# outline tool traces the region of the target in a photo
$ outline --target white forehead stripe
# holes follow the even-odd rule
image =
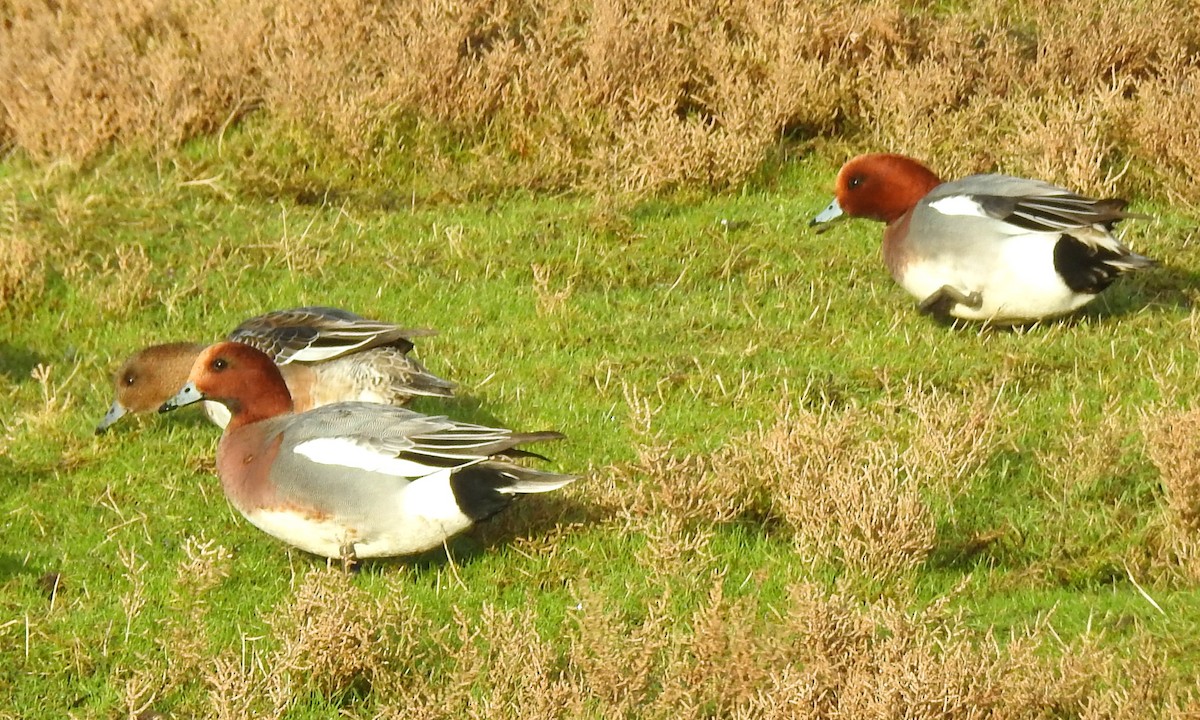
[[[438,469],[421,463],[398,458],[391,454],[378,452],[357,444],[347,438],[315,438],[296,445],[293,452],[317,463],[352,468],[409,478],[422,477]]]
[[[930,203],[929,207],[944,215],[972,216],[987,217],[981,205],[969,196],[963,195],[952,195]]]

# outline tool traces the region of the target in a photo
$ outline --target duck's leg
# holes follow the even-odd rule
[[[355,567],[358,561],[353,542],[348,541],[339,548],[344,573],[349,574]]]
[[[977,310],[982,304],[982,296],[977,290],[969,293],[964,293],[960,290],[949,285],[944,285],[919,303],[919,311],[939,316],[948,316],[954,305],[960,304]]]

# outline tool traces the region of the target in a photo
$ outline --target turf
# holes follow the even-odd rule
[[[823,207],[841,155],[832,146],[791,146],[740,190],[637,197],[509,191],[442,195],[411,174],[384,187],[301,166],[288,143],[250,123],[190,144],[168,163],[128,150],[83,167],[37,167],[13,155],[0,164],[0,227],[11,248],[36,247],[4,299],[0,348],[0,528],[0,717],[178,716],[405,717],[740,717],[774,708],[782,716],[883,717],[872,691],[916,717],[1077,717],[1092,711],[1184,717],[1200,659],[1194,529],[1181,528],[1148,444],[1165,418],[1197,405],[1194,220],[1163,203],[1137,198],[1126,240],[1164,266],[1123,280],[1076,317],[1016,331],[949,326],[924,317],[881,267],[878,224],[852,222],[815,236],[806,221]],[[217,339],[251,314],[300,304],[328,304],[440,332],[416,350],[431,371],[461,383],[458,399],[417,402],[416,409],[526,430],[560,429],[569,440],[542,448],[557,470],[586,475],[566,492],[534,498],[424,557],[368,564],[348,578],[258,532],[228,507],[212,471],[217,431],[194,413],[138,418],[99,438],[91,433],[112,398],[108,375],[126,354],[151,341]],[[960,686],[964,702],[938,714],[923,706]]]

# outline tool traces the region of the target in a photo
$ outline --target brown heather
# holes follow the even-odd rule
[[[912,613],[890,600],[865,601],[805,583],[794,584],[779,605],[767,608],[754,592],[729,598],[723,575],[713,576],[695,607],[680,620],[669,587],[634,618],[605,602],[584,582],[560,625],[547,631],[531,608],[486,605],[443,622],[407,610],[402,579],[373,599],[334,570],[311,570],[300,580],[297,592],[274,612],[273,628],[283,631],[278,649],[267,652],[229,650],[203,669],[209,694],[187,710],[208,717],[284,716],[316,695],[336,700],[353,691],[359,701],[343,707],[351,716],[386,718],[804,718],[838,720],[886,718],[1140,718],[1151,708],[1162,708],[1154,717],[1188,718],[1187,698],[1169,695],[1158,657],[1138,645],[1119,655],[1091,634],[1065,644],[1055,634],[1052,617],[1005,638],[979,634],[948,609],[949,597]],[[130,677],[126,692],[131,710],[152,704],[153,675],[146,670]]]
[[[220,135],[251,112],[266,126],[334,142],[369,182],[388,181],[388,168],[406,153],[437,169],[468,158],[481,185],[594,190],[606,198],[684,186],[725,187],[751,178],[786,142],[831,139],[851,151],[885,149],[921,155],[947,177],[992,168],[1037,175],[1090,191],[1146,193],[1188,205],[1200,203],[1200,6],[1181,0],[1084,0],[1076,3],[982,0],[951,11],[892,1],[789,3],[760,0],[667,0],[659,3],[440,0],[424,3],[111,0],[107,2],[0,0],[0,148],[14,148],[52,169],[58,161],[84,162],[128,144],[168,154],[189,138]],[[1119,644],[1092,633],[1062,641],[1050,616],[1012,633],[981,631],[950,610],[961,594],[918,608],[912,580],[935,546],[935,506],[965,493],[1006,441],[1003,416],[1012,403],[1002,382],[953,393],[911,383],[869,407],[779,408],[778,419],[705,455],[684,456],[652,431],[655,409],[632,385],[625,393],[645,442],[635,463],[603,470],[546,503],[526,503],[480,532],[516,535],[504,547],[561,562],[554,543],[577,491],[585,497],[591,524],[617,523],[646,541],[635,559],[662,594],[631,610],[573,563],[561,609],[553,592],[508,592],[503,603],[459,608],[448,619],[409,598],[407,572],[362,579],[300,563],[293,590],[234,641],[210,628],[210,602],[233,566],[228,548],[190,537],[165,601],[174,613],[133,666],[109,673],[130,717],[152,717],[162,705],[180,717],[284,716],[324,697],[348,716],[391,718],[1018,718],[1194,718],[1200,716],[1200,685],[1168,677],[1159,636],[1125,627]],[[1166,492],[1162,534],[1170,566],[1200,579],[1200,410],[1151,412],[1142,430]],[[833,567],[840,578],[830,587],[790,581],[780,602],[756,591],[761,578],[728,578],[713,545],[721,526],[746,523],[795,546],[803,567]],[[0,309],[38,291],[50,253],[68,281],[98,269],[53,246],[14,203],[0,208]],[[126,244],[101,260],[99,309],[131,314],[151,301],[153,264],[142,249]],[[1118,418],[1040,462],[1066,486],[1113,474],[1122,460],[1110,450],[1129,437]],[[36,366],[42,404],[21,414],[1,438],[63,425],[72,367]],[[152,594],[145,560],[121,547],[121,615],[104,642],[147,635],[138,614]],[[547,265],[530,268],[539,313],[550,320],[569,309],[575,280]],[[0,640],[11,663],[48,642],[51,627],[26,613],[0,621]],[[76,635],[33,672],[94,676],[102,659]],[[325,235],[297,223],[278,242],[319,273]],[[192,275],[223,263],[240,267],[271,250],[257,237],[252,245],[223,242]],[[70,234],[86,214],[83,204],[56,208]],[[605,227],[629,221],[600,207],[595,223]],[[166,305],[197,288],[181,283]],[[70,612],[70,594],[49,612]]]
[[[1147,414],[1143,429],[1146,436],[1149,456],[1158,470],[1166,498],[1166,528],[1164,533],[1172,557],[1192,579],[1200,579],[1200,410],[1194,408],[1185,411],[1165,410]]]
[[[177,687],[198,675],[209,663],[207,634],[201,631],[207,619],[206,594],[223,579],[228,576],[231,554],[228,549],[210,540],[189,536],[184,540],[183,547],[186,558],[180,565],[170,599],[173,612],[164,633],[164,649],[169,662],[165,685],[171,688]]]
[[[811,563],[834,563],[860,579],[886,584],[906,578],[924,562],[934,543],[933,518],[924,499],[931,496],[952,499],[971,483],[974,474],[997,449],[1002,389],[980,387],[960,397],[910,383],[904,386],[895,403],[817,413],[783,406],[777,424],[734,440],[712,455],[679,457],[670,446],[645,446],[634,466],[614,469],[612,483],[591,483],[592,496],[617,508],[619,520],[648,535],[646,566],[677,567],[681,559],[702,560],[712,525],[748,521],[781,528],[791,536],[801,557]]]
[[[268,616],[269,636],[278,646],[266,650],[228,649],[202,666],[202,678],[208,690],[209,709],[219,717],[244,717],[250,712],[277,716],[297,701],[313,695],[337,699],[363,697],[375,692],[387,698],[402,689],[414,667],[410,656],[416,643],[427,639],[428,628],[415,628],[401,590],[391,594],[386,604],[353,585],[340,567],[311,570],[304,575],[294,595]],[[242,638],[244,643],[262,638]]]
[[[22,234],[17,217],[18,210],[15,201],[0,206],[0,257],[5,258],[0,265],[0,310],[6,308],[9,304],[39,294],[44,280],[44,272],[38,254],[38,246],[29,238]]]
[[[1159,470],[1171,510],[1180,527],[1190,531],[1200,532],[1200,445],[1197,441],[1200,436],[1200,410],[1193,409],[1188,411],[1165,413],[1154,418],[1148,425],[1150,456]]]
[[[925,502],[962,493],[1005,440],[993,423],[1015,402],[1003,383],[950,392],[905,381],[892,403],[809,412],[781,406],[778,422],[707,456],[674,457],[668,447],[648,446],[633,466],[596,473],[592,489],[613,511],[608,521],[642,533],[647,545],[636,561],[660,593],[637,605],[621,604],[585,567],[571,573],[563,592],[533,588],[522,598],[453,608],[450,615],[409,600],[412,577],[400,571],[363,579],[332,568],[302,569],[279,604],[262,609],[266,628],[223,643],[206,629],[206,600],[230,570],[229,550],[202,538],[189,538],[170,597],[178,618],[163,636],[159,654],[120,676],[130,716],[173,702],[175,711],[203,717],[288,716],[321,697],[355,718],[809,718],[820,720],[907,718],[1194,718],[1196,688],[1169,674],[1161,648],[1139,630],[1117,643],[1092,630],[1065,641],[1056,630],[1054,612],[1005,633],[973,627],[957,608],[973,586],[971,577],[929,604],[919,603],[905,578],[928,556],[934,534]],[[751,517],[764,521],[769,532],[786,533],[809,563],[841,564],[846,572],[828,586],[791,580],[778,592],[759,592],[767,577],[732,578],[710,547],[717,525]],[[1165,480],[1187,472],[1172,443],[1195,434],[1195,418],[1158,422],[1166,434],[1151,443]],[[138,576],[146,567],[130,552],[124,556],[130,606],[144,597]],[[862,592],[867,577],[886,587]],[[548,548],[540,548],[550,562],[562,561]]]
[[[1092,192],[1141,192],[1193,204],[1200,200],[1200,88],[1200,6],[1186,0],[1087,0],[1072,4],[995,0],[936,10],[894,1],[785,3],[768,0],[668,0],[657,3],[557,0],[477,0],[384,4],[361,1],[271,3],[264,0],[115,0],[103,3],[5,0],[0,10],[0,144],[12,143],[37,160],[85,160],[115,144],[168,149],[191,137],[222,132],[252,110],[280,129],[297,128],[334,141],[373,182],[386,181],[389,163],[406,153],[432,169],[471,156],[477,183],[503,187],[585,188],[634,193],[686,185],[721,187],[741,182],[763,166],[783,139],[841,138],[858,150],[898,150],[924,158],[946,177],[993,169],[1036,175]]]
[[[9,304],[28,296],[36,296],[44,279],[34,245],[23,239],[7,234],[0,237],[0,255],[6,259],[0,266],[0,309],[7,307]]]
[[[898,446],[891,440],[862,440],[869,435],[853,415],[825,422],[801,412],[795,424],[777,425],[763,438],[764,458],[740,457],[726,470],[739,475],[755,473],[770,479],[773,510],[794,534],[799,555],[809,562],[839,562],[856,575],[878,581],[903,577],[921,564],[932,547],[934,536],[933,520],[921,496],[916,477],[902,463]]]
[[[272,635],[282,639],[282,647],[270,658],[273,666],[267,695],[281,708],[295,695],[313,692],[329,696],[353,691],[367,692],[378,677],[403,678],[406,670],[404,652],[415,640],[404,621],[407,615],[402,606],[385,609],[380,602],[349,583],[340,567],[308,573],[298,590],[294,601],[271,621]]]

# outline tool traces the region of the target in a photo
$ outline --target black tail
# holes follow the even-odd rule
[[[502,461],[487,461],[458,470],[451,476],[450,485],[456,501],[462,512],[474,521],[480,521],[495,514],[508,505],[516,494],[548,492],[562,487],[574,481],[577,477],[546,472]]]
[[[1062,234],[1054,249],[1054,267],[1066,285],[1076,293],[1097,294],[1113,283],[1121,274],[1158,265],[1155,260],[1130,252],[1122,246],[1118,245],[1123,252],[1118,252],[1108,248],[1083,242],[1068,234]]]

